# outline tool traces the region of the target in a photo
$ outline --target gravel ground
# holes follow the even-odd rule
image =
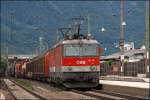
[[[30,83],[31,85],[32,83],[33,90],[37,92],[42,95],[43,95],[48,99],[95,99],[87,96],[82,95],[69,91],[54,87],[55,86],[50,86],[50,84],[46,83],[39,82],[37,81],[28,80],[24,80],[22,81],[26,81]],[[22,80],[21,78],[20,80]]]
[[[22,100],[23,99],[27,100],[29,98],[33,100],[34,99],[35,100],[39,100],[39,98],[38,98],[34,95],[28,92],[19,86],[14,83],[8,79],[4,79],[5,82],[9,88],[11,92],[15,97],[17,100]]]
[[[105,90],[114,92],[123,93],[135,96],[140,96],[146,98],[150,98],[150,90],[148,89],[135,88],[127,87],[123,86],[125,87],[121,86],[117,86],[109,85],[103,85],[102,89]]]
[[[0,98],[0,99],[4,99],[5,98],[7,100],[13,100],[13,98],[9,92],[3,80],[1,78],[0,83],[0,97],[3,97],[4,95],[4,98]]]

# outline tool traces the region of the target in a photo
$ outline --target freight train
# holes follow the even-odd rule
[[[66,40],[62,41],[55,45],[49,50],[43,54],[35,58],[28,63],[27,62],[26,69],[26,75],[31,78],[41,80],[46,80],[52,82],[63,84],[66,87],[74,87],[72,88],[81,87],[94,87],[98,85],[99,81],[99,72],[100,68],[99,63],[99,45],[97,41],[95,40],[89,40],[84,39],[80,40]]]
[[[50,49],[44,53],[32,59],[31,61],[23,62],[15,64],[15,76],[18,77],[23,77],[30,78],[38,80],[44,80],[49,82],[53,82],[58,84],[62,84],[66,87],[70,88],[87,87],[96,87],[99,83],[100,66],[99,59],[101,51],[101,49],[99,49],[99,45],[97,41],[96,40],[92,40],[84,39],[79,40],[73,39],[75,40],[64,40],[60,42],[55,45]]]
[[[19,68],[16,65],[16,71],[18,76],[23,76],[29,78],[51,82],[58,84],[62,84],[64,86],[68,88],[90,88],[95,87],[99,84],[100,66],[100,59],[101,49],[99,43],[89,35],[85,36],[78,33],[73,35],[68,36],[66,35],[64,39],[56,43],[54,46],[44,53],[21,65],[25,65],[23,66],[17,65],[22,68]]]

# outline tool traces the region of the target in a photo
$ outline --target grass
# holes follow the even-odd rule
[[[15,79],[15,80],[17,83],[22,85],[28,89],[33,90],[32,83],[31,85],[30,81],[28,81],[20,79]]]

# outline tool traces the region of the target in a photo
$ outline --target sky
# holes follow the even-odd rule
[[[33,49],[32,44],[36,41],[37,41],[39,36],[40,36],[44,37],[47,42],[48,40],[49,46],[50,48],[57,37],[56,33],[56,29],[60,27],[64,27],[68,26],[71,22],[71,18],[81,16],[87,17],[88,14],[90,14],[90,18],[91,32],[94,37],[101,43],[102,48],[107,48],[106,54],[113,53],[111,52],[116,52],[117,48],[115,48],[115,45],[118,44],[119,39],[120,27],[120,1],[1,1],[1,33],[2,39],[1,37],[2,42],[6,45],[11,44],[12,52],[19,51],[23,53],[24,53],[32,51],[35,47],[35,45]],[[145,18],[144,13],[145,15],[144,9],[145,11],[144,5],[145,7],[144,1],[125,1],[124,6],[124,19],[127,25],[125,27],[125,40],[127,41],[131,41],[135,42],[135,47],[139,47],[143,44],[145,27]],[[27,50],[21,49],[23,44],[21,43],[15,43],[19,41],[24,40],[28,41],[27,43],[23,41],[26,46]],[[11,34],[13,30],[14,41],[13,38],[11,41]],[[101,28],[105,28],[105,32],[101,32]],[[20,40],[15,40],[16,37],[20,37]],[[29,49],[32,48],[31,50]]]

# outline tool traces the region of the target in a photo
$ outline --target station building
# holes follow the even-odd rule
[[[130,43],[125,43],[124,48],[124,65],[123,74],[124,76],[137,77],[149,77],[149,69],[147,69],[146,64],[146,50],[144,46],[143,46],[140,48],[136,48],[135,50],[134,45],[134,43],[132,42],[128,42]],[[100,67],[101,76],[114,75],[121,75],[121,59],[120,61],[121,52],[117,52],[107,56],[101,56],[100,61],[100,66],[101,68]],[[147,61],[149,61],[148,59]],[[149,62],[148,63],[149,65]]]

